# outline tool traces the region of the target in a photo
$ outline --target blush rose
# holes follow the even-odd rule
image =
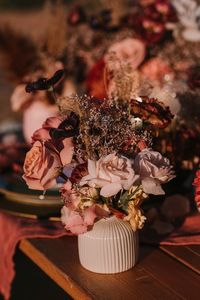
[[[164,190],[162,189],[161,184],[165,183],[169,181],[173,178],[175,177],[172,168],[168,159],[162,156],[159,152],[151,150],[152,149],[144,149],[138,154],[137,155],[134,162],[134,165],[136,173],[140,176],[143,189],[146,194],[151,194],[158,195],[165,194]]]
[[[120,157],[113,153],[106,156],[100,158],[98,161],[88,160],[88,170],[89,174],[86,176],[84,176],[80,182],[80,185],[84,185],[86,184],[91,187],[100,188],[100,195],[104,197],[110,197],[115,195],[123,189],[128,190],[138,178],[139,176],[135,174],[134,170],[133,170],[131,161],[125,157]]]

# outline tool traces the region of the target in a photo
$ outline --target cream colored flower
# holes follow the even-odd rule
[[[96,188],[90,187],[84,187],[86,186],[79,188],[78,192],[80,199],[79,207],[80,209],[84,209],[93,205],[96,200],[98,200],[99,195]]]
[[[139,176],[135,174],[134,170],[133,170],[131,161],[125,157],[118,156],[114,153],[105,156],[100,158],[98,161],[88,160],[88,171],[89,175],[83,177],[79,184],[83,186],[87,184],[91,187],[100,188],[100,195],[104,197],[110,197],[116,195],[120,191],[124,189],[128,191],[133,184],[139,177]]]
[[[124,216],[124,220],[129,222],[134,232],[135,231],[139,229],[142,229],[144,225],[144,223],[146,219],[146,217],[142,215],[141,210],[137,207],[135,205],[135,201],[130,201],[128,205],[128,214],[125,218]]]

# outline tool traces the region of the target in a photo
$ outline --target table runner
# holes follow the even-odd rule
[[[58,238],[65,235],[69,235],[63,227],[60,222],[55,222],[44,220],[36,220],[25,218],[13,216],[6,213],[0,212],[0,293],[4,296],[5,300],[7,300],[10,298],[11,286],[15,274],[13,257],[14,257],[16,247],[19,241],[26,238]]]

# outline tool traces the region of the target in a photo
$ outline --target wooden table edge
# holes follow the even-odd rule
[[[28,257],[39,267],[59,286],[68,294],[75,299],[80,300],[90,300],[92,299],[91,295],[90,295],[68,276],[55,266],[50,260],[33,246],[29,240],[25,239],[21,241],[19,245],[19,249]]]

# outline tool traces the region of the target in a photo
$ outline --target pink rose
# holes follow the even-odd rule
[[[172,168],[168,159],[162,156],[159,152],[150,150],[151,149],[144,149],[138,154],[137,155],[134,162],[134,165],[136,173],[140,176],[143,189],[145,193],[149,194],[160,195],[165,193],[160,185],[169,181],[173,178],[175,177]]]
[[[32,139],[33,141],[37,141],[38,140],[43,141],[50,140],[51,138],[49,132],[51,128],[58,128],[61,122],[61,119],[58,117],[48,117],[45,122],[42,124],[42,128],[39,129],[34,132]]]
[[[24,173],[23,178],[26,182],[29,188],[39,190],[45,190],[50,188],[56,185],[56,178],[59,174],[59,170],[62,166],[59,155],[55,149],[53,148],[51,144],[45,143],[39,142],[41,141],[36,141],[33,145],[29,152],[27,152],[24,164]]]
[[[109,54],[111,53],[115,53],[116,57],[120,61],[124,61],[130,64],[133,70],[137,69],[138,67],[143,61],[145,57],[145,46],[143,42],[137,39],[130,38],[126,38],[119,42],[114,43],[108,50],[108,53],[105,57],[105,61],[108,62]]]
[[[81,181],[80,180],[80,185],[84,185],[87,184],[92,187],[99,188],[101,189],[100,194],[104,197],[110,197],[116,195],[121,189],[129,190],[133,183],[137,180],[139,176],[134,174],[135,173],[132,167],[131,161],[125,157],[120,157],[113,153],[112,154],[102,157],[97,161],[88,160],[88,171],[89,175],[83,177]]]
[[[97,216],[95,212],[95,205],[92,206],[86,209],[81,213],[80,213],[69,208],[65,206],[62,208],[61,213],[61,222],[65,225],[65,229],[70,231],[74,234],[81,234],[86,232],[89,226],[93,225],[96,217]]]
[[[63,165],[64,166],[70,163],[72,159],[74,151],[73,139],[72,137],[66,138],[58,138],[54,140],[50,135],[50,130],[54,129],[58,129],[58,131],[64,131],[64,129],[59,129],[60,124],[62,124],[62,120],[58,117],[50,117],[43,123],[42,128],[39,129],[35,131],[33,135],[32,140],[35,141],[39,140],[40,141],[44,141],[51,140],[55,147],[58,151],[60,156],[61,161]]]

